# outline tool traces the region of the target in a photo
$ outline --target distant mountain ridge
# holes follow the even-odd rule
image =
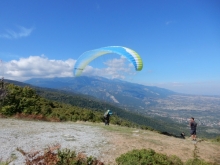
[[[145,108],[151,106],[155,104],[155,99],[162,98],[172,95],[178,94],[172,91],[162,88],[151,86],[146,86],[139,84],[132,83],[116,79],[109,79],[101,77],[90,77],[83,76],[79,77],[75,77],[53,78],[33,78],[24,82],[32,85],[41,87],[52,88],[69,91],[70,92],[74,92],[86,95],[90,95],[102,100],[113,103],[122,105],[125,107],[144,109]]]

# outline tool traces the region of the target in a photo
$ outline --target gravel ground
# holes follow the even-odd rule
[[[54,122],[31,121],[27,121],[12,119],[0,119],[0,160],[4,161],[11,157],[11,155],[14,155],[18,158],[10,164],[19,165],[24,164],[24,157],[20,152],[16,151],[17,147],[22,149],[27,152],[32,151],[42,150],[51,145],[60,144],[62,148],[67,148],[73,150],[77,152],[82,152],[89,156],[94,156],[103,161],[102,158],[104,157],[103,153],[109,148],[104,147],[107,142],[108,144],[108,138],[104,134],[103,130],[89,126],[83,125],[79,123],[67,122],[62,123]]]

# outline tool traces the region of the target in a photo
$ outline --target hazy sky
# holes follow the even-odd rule
[[[0,76],[10,79],[23,81],[35,77],[58,77],[73,76],[73,70],[75,61],[83,52],[94,49],[106,46],[126,46],[138,52],[142,58],[145,66],[141,72],[136,73],[127,60],[117,55],[109,55],[96,60],[87,67],[84,74],[104,76],[110,78],[118,78],[147,85],[157,86],[167,88],[179,92],[193,94],[211,94],[220,95],[220,0],[64,0],[0,0],[0,60]]]

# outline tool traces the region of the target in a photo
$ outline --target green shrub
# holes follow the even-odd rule
[[[120,157],[116,158],[116,161],[118,165],[215,165],[215,163],[213,163],[207,162],[199,158],[197,158],[189,159],[187,162],[183,163],[180,159],[180,158],[174,155],[170,156],[165,155],[163,154],[157,153],[153,150],[152,149],[146,150],[147,149],[143,149],[139,150],[133,150],[124,154],[123,153]]]
[[[151,149],[147,150],[145,149],[141,149],[143,150],[133,150],[127,153],[120,156],[121,157],[116,158],[116,163],[117,161],[118,165],[155,165],[183,165],[183,163],[178,157],[174,156],[170,156],[170,157],[166,155],[158,153]]]
[[[11,115],[15,114],[16,111],[14,110],[16,109],[15,106],[16,105],[7,105],[1,108],[1,113],[4,115],[9,116],[13,116]]]
[[[76,164],[76,160],[75,159],[76,155],[75,151],[71,151],[67,149],[63,149],[65,150],[60,151],[62,150],[58,150],[58,155],[57,153],[58,157],[58,162],[55,164],[60,165],[64,165],[72,163],[70,164]]]
[[[56,165],[97,165],[103,162],[98,161],[96,158],[92,157],[93,156],[88,157],[85,155],[81,153],[77,154],[76,155],[75,151],[70,151],[69,149],[65,149],[63,150],[58,150],[58,163],[57,161]]]

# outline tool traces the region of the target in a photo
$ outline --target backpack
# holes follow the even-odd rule
[[[108,114],[108,111],[106,111],[104,115],[104,118],[106,118]]]
[[[108,117],[107,116],[108,114],[109,116],[112,115],[112,111],[111,110],[107,110],[104,115],[104,118]]]

